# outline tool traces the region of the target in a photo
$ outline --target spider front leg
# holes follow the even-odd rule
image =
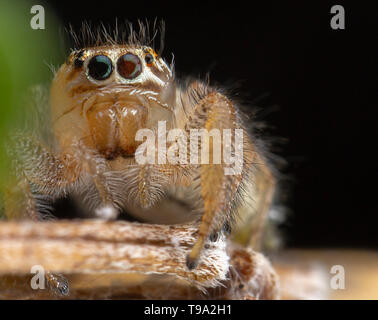
[[[209,157],[209,164],[201,164],[199,167],[200,191],[203,202],[203,212],[196,242],[187,257],[187,268],[192,269],[197,266],[206,241],[210,236],[221,229],[225,223],[229,225],[233,217],[233,206],[236,200],[241,182],[246,173],[249,169],[254,157],[253,147],[246,133],[243,129],[234,105],[224,96],[217,92],[210,92],[207,96],[200,100],[198,104],[194,107],[185,128],[188,132],[191,129],[206,129],[208,133],[217,128],[222,137],[223,129],[234,131],[239,128],[242,132],[243,140],[241,144],[243,147],[240,162],[243,166],[241,171],[227,174],[225,169],[229,167],[225,162],[224,155],[221,163],[214,163],[213,159],[214,154],[228,147],[228,151],[235,150],[235,138],[227,144],[224,140],[219,150],[214,150],[218,145],[209,143],[208,151]]]
[[[9,218],[16,219],[30,218],[30,219],[35,221],[40,219],[40,215],[36,207],[36,202],[31,190],[30,184],[25,177],[17,178],[11,176],[7,184],[4,188],[3,193],[4,204],[5,216]]]
[[[4,193],[5,213],[10,218],[28,218],[34,221],[42,220],[43,216],[38,212],[36,200],[31,189],[31,184],[35,187],[39,193],[56,197],[62,195],[66,194],[67,190],[74,184],[85,171],[91,175],[99,191],[99,193],[104,205],[109,205],[115,211],[113,204],[113,200],[105,180],[104,171],[105,170],[103,161],[99,158],[94,157],[86,150],[74,144],[73,149],[55,154],[46,146],[38,140],[32,137],[22,134],[18,134],[9,148],[9,152],[13,165],[13,171],[12,176]],[[57,294],[64,295],[68,295],[69,291],[69,286],[67,281],[62,275],[46,272],[46,279],[49,287]]]
[[[65,189],[77,180],[78,174],[72,158],[67,155],[54,155],[49,149],[36,139],[30,136],[23,134],[15,134],[13,142],[9,147],[8,151],[12,162],[13,169],[9,180],[4,192],[4,203],[6,216],[13,219],[28,218],[34,221],[43,220],[44,216],[39,213],[36,199],[31,189],[32,184],[36,187],[40,193],[47,195],[54,196],[65,193]],[[66,296],[69,294],[69,286],[68,282],[62,275],[46,272],[45,277],[49,288],[56,294]]]
[[[13,140],[8,147],[8,151],[12,166],[10,178],[4,191],[5,214],[9,218],[28,218],[32,220],[43,220],[43,216],[38,213],[36,199],[32,191],[32,185],[41,195],[57,196],[65,194],[67,188],[75,182],[79,175],[79,170],[73,158],[68,155],[60,154],[56,155],[46,146],[37,139],[27,135],[18,133],[14,135]]]
[[[23,174],[21,179],[11,178],[7,187],[4,191],[4,201],[5,213],[8,218],[18,219],[27,218],[36,221],[43,219],[37,209],[36,202],[29,183]],[[50,272],[46,272],[45,277],[48,286],[55,294],[63,296],[68,296],[69,292],[69,285],[65,277],[60,274],[55,274]]]
[[[26,203],[21,209],[33,220],[39,219],[35,207],[35,201],[30,189],[31,184],[35,187],[37,192],[43,195],[49,195],[54,197],[58,197],[66,194],[69,190],[79,179],[85,173],[91,177],[95,185],[101,200],[101,206],[96,209],[96,213],[102,218],[111,219],[117,216],[117,211],[114,206],[114,202],[110,188],[106,179],[105,173],[108,169],[105,159],[79,142],[73,142],[67,147],[58,152],[54,152],[40,141],[32,136],[28,136],[24,134],[18,134],[14,136],[13,142],[10,146],[10,156],[12,160],[15,178],[11,187],[6,190],[6,195],[9,200],[16,197],[21,201],[4,201],[9,203],[7,211],[10,213],[20,210],[14,208],[19,206],[20,203]],[[13,217],[17,215],[12,214]]]

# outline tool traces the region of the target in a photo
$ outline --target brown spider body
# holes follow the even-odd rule
[[[148,222],[163,223],[199,222],[197,241],[188,256],[187,265],[189,269],[196,268],[208,238],[221,230],[224,225],[229,226],[236,214],[242,215],[244,220],[238,229],[250,231],[243,241],[254,245],[258,243],[273,194],[274,179],[264,160],[244,126],[241,115],[236,103],[216,89],[200,81],[189,82],[185,85],[179,85],[173,71],[153,49],[132,41],[126,44],[108,43],[73,51],[67,60],[56,73],[51,87],[50,100],[50,118],[55,143],[50,146],[32,136],[19,136],[13,153],[17,156],[15,182],[7,191],[5,200],[7,216],[20,216],[19,210],[35,219],[40,217],[33,192],[56,197],[71,193],[86,197],[90,211],[103,218],[115,218],[123,208]],[[243,134],[242,145],[242,170],[234,174],[225,174],[225,168],[230,167],[223,160],[219,163],[193,164],[172,163],[168,161],[141,164],[136,161],[136,152],[143,141],[135,139],[139,129],[145,128],[157,133],[159,121],[165,121],[167,130],[180,129],[185,136],[167,143],[168,150],[174,142],[181,147],[193,129],[241,130]],[[216,151],[211,143],[207,150],[210,159],[214,159]],[[221,148],[235,149],[235,140],[225,145],[223,140]],[[253,216],[255,223],[248,220]],[[191,158],[188,149],[187,159]]]

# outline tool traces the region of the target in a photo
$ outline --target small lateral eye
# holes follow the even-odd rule
[[[133,79],[140,75],[142,71],[142,65],[140,60],[136,55],[129,53],[127,53],[119,58],[117,62],[117,70],[118,72],[123,78],[128,79]]]
[[[154,60],[154,58],[152,54],[150,53],[148,53],[145,57],[145,61],[147,64],[151,64]]]
[[[93,57],[92,57],[88,64],[87,68],[87,72],[90,77],[96,80],[104,80],[110,77],[111,74],[113,70],[113,67],[112,62],[107,56],[103,55],[98,55]]]
[[[84,62],[84,50],[83,50],[79,51],[79,52],[75,54],[74,63],[75,68],[81,68]]]

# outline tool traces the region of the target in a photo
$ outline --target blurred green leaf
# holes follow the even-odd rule
[[[54,14],[47,5],[40,1],[37,3],[44,7],[45,11],[45,29],[32,30],[30,22],[34,14],[31,13],[31,9],[35,2],[24,0],[11,1],[5,0],[1,0],[0,5],[0,145],[2,145],[6,136],[12,129],[17,128],[24,114],[28,112],[27,105],[22,104],[22,98],[28,87],[40,83],[46,83],[50,81],[53,76],[49,66],[56,65],[62,57],[59,53],[63,49],[59,40],[59,27]],[[0,181],[4,180],[6,164],[4,158],[4,151],[0,149]]]

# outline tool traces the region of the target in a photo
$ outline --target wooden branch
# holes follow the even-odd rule
[[[235,248],[222,237],[217,242],[211,243],[204,253],[199,267],[189,272],[185,264],[185,257],[195,240],[196,229],[191,225],[153,225],[118,221],[114,222],[91,220],[79,220],[75,221],[37,222],[0,222],[0,298],[54,298],[48,290],[31,290],[30,279],[34,276],[30,272],[32,265],[42,265],[46,271],[64,274],[70,284],[71,293],[69,298],[203,298],[278,298],[278,284],[277,277],[269,263],[263,256],[249,249]]]

